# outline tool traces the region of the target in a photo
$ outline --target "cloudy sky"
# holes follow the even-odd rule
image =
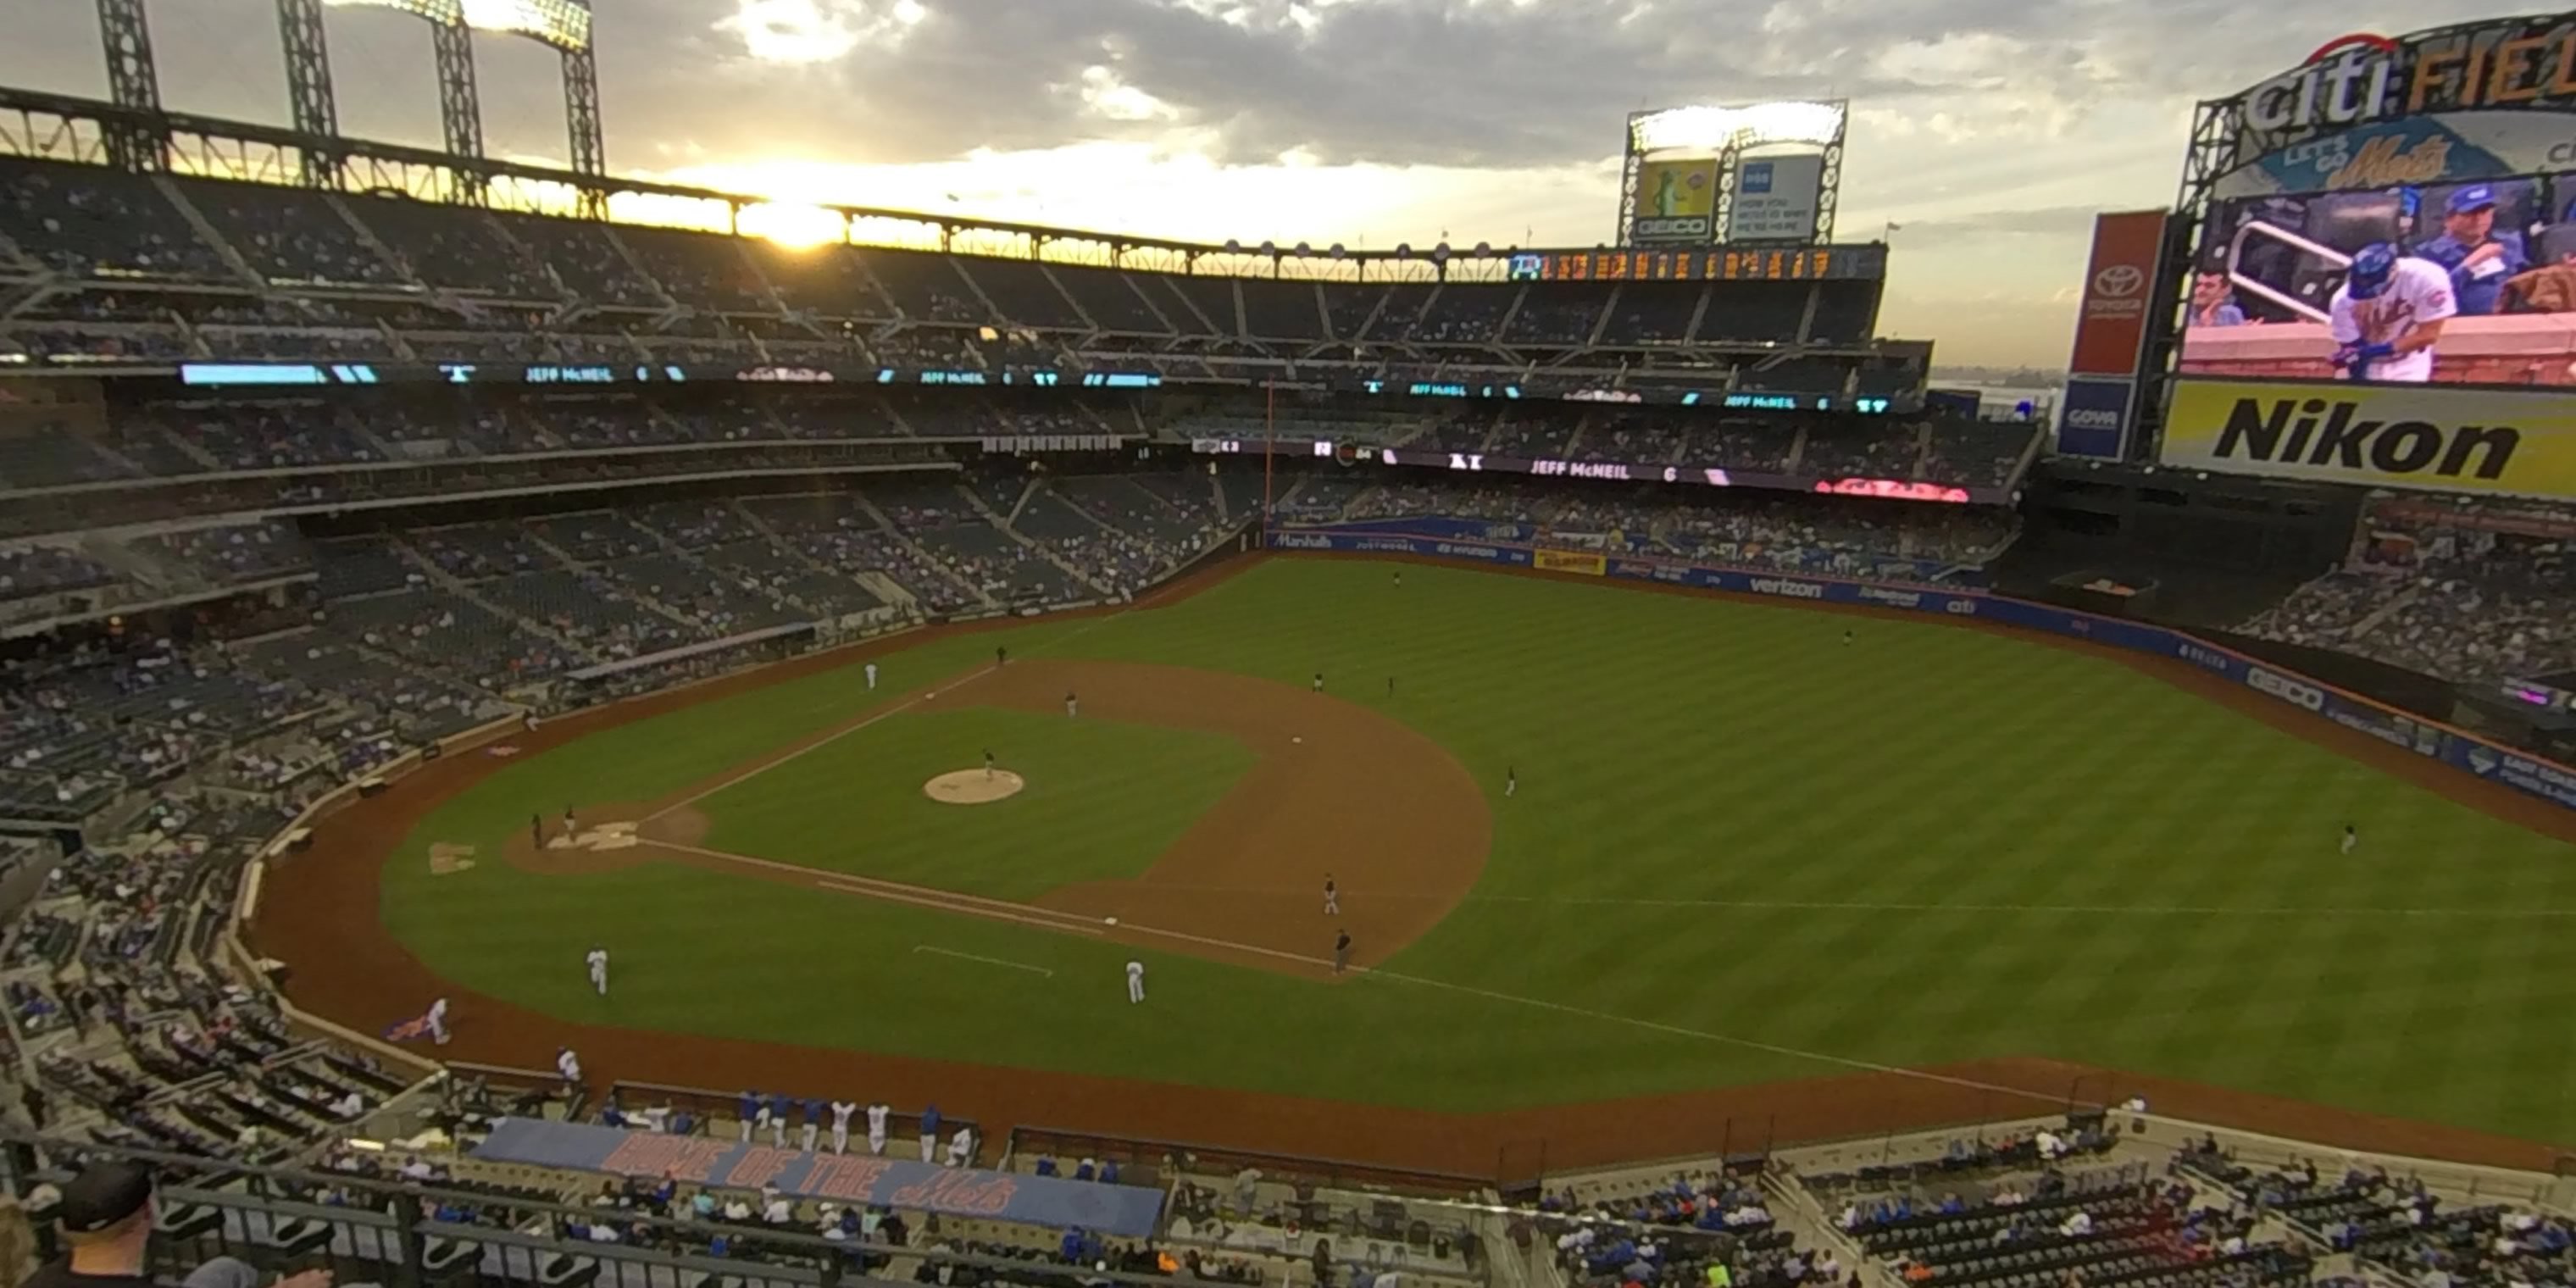
[[[2170,204],[2192,103],[2295,64],[2325,38],[2539,8],[2481,0],[2427,6],[2382,0],[1118,0],[600,0],[597,42],[611,168],[763,195],[942,211],[1215,241],[1589,245],[1613,236],[1621,125],[1634,108],[1783,97],[1848,97],[1854,104],[1838,236],[1864,239],[1898,223],[1883,334],[1936,340],[1947,363],[2062,365],[2093,211]],[[150,0],[165,100],[175,109],[279,123],[287,116],[272,0]],[[426,30],[381,11],[334,10],[329,33],[345,132],[433,145],[439,136]],[[552,54],[522,41],[478,41],[488,144],[495,153],[550,161],[564,154]],[[0,84],[104,96],[93,6],[80,0],[19,5],[0,51]]]

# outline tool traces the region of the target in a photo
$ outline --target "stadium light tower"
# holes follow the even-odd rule
[[[478,86],[466,0],[324,0],[333,7],[388,9],[418,17],[428,24],[432,34],[445,151],[461,158],[478,159],[484,156]]]
[[[480,30],[531,39],[555,49],[561,58],[571,169],[579,176],[605,179],[606,171],[595,63],[592,48],[592,11],[586,0],[462,0],[468,25]],[[580,200],[584,214],[604,214],[605,190],[595,185],[584,190]]]
[[[299,134],[328,140],[338,138],[336,99],[330,72],[321,0],[277,0],[277,11],[288,82],[291,124]],[[322,150],[304,149],[298,178],[309,187],[337,186],[338,158]]]
[[[96,0],[111,96],[115,106],[156,117],[162,110],[144,0]],[[113,164],[130,172],[166,170],[168,154],[151,129],[120,122],[108,129],[106,141]]]

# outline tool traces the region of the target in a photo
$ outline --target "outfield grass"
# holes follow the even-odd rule
[[[2576,867],[2568,850],[2110,662],[1979,631],[1417,566],[1297,560],[1267,564],[1179,606],[923,646],[886,660],[889,690],[870,696],[854,667],[628,726],[511,766],[437,811],[386,872],[386,922],[424,962],[466,985],[574,1019],[607,1019],[583,986],[579,955],[595,939],[619,953],[619,1024],[1471,1111],[1833,1073],[1842,1067],[1782,1051],[1899,1065],[2008,1054],[2053,1056],[2554,1140],[2576,1140],[2562,1074],[2576,1059],[2576,916]],[[497,862],[431,879],[424,854],[432,840],[495,846],[562,801],[654,799],[987,659],[1003,640],[1018,655],[1184,664],[1296,682],[1322,668],[1339,691],[1376,704],[1389,674],[1401,681],[1387,712],[1448,746],[1495,794],[1495,849],[1475,895],[1390,968],[1478,993],[1379,977],[1336,988],[1151,952],[1156,1006],[1126,1008],[1118,968],[1136,950],[908,908],[827,899],[693,869],[539,878]],[[820,752],[793,764],[821,782],[802,821],[789,783],[754,779],[715,812],[725,848],[834,830],[860,777]],[[989,893],[1045,877],[1019,864],[1057,849],[1035,826],[1027,838],[935,838],[944,855],[846,849],[810,861],[930,884],[951,845],[987,845]],[[1054,969],[1052,980],[925,967],[910,946],[937,943]],[[798,1003],[809,987],[866,991],[866,1021]],[[1058,880],[1149,862],[1092,848]],[[783,961],[771,946],[829,937],[834,955]],[[943,754],[883,790],[907,791],[957,758]],[[2334,845],[2348,819],[2365,837],[2352,857]],[[1519,797],[1498,798],[1504,766],[1518,769]]]
[[[1256,759],[1242,742],[1207,732],[984,708],[931,711],[926,706],[898,712],[696,803],[712,824],[705,845],[728,852],[1010,900],[1026,900],[1073,882],[1137,877],[1201,815],[1218,803]],[[1026,789],[1002,801],[970,807],[932,801],[922,791],[923,780],[940,773],[980,767],[985,748],[1000,748],[1001,763],[1025,779]]]

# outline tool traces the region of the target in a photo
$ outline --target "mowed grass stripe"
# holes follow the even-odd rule
[[[1399,971],[1476,989],[1851,1059],[1899,1065],[1994,1054],[2054,1055],[2563,1141],[2576,1135],[2576,1107],[2526,1088],[2557,1079],[2571,1051],[2556,1017],[2576,996],[2576,939],[2554,920],[1927,912],[1584,904],[1587,898],[2112,907],[2568,909],[2576,905],[2569,848],[2483,817],[2117,664],[1987,632],[1425,567],[1347,561],[1272,562],[1184,604],[1053,630],[1052,655],[1211,668],[1301,685],[1320,668],[1338,698],[1370,705],[1442,742],[1486,786],[1496,828],[1481,894],[1393,963]],[[1391,982],[1322,990],[1188,959],[1152,958],[1161,1025],[1138,1028],[1080,995],[941,978],[911,1001],[922,955],[876,952],[872,936],[947,926],[957,949],[1034,963],[1116,994],[1116,965],[1037,932],[808,900],[790,919],[850,927],[867,945],[821,983],[868,990],[866,1030],[762,1008],[780,1038],[1010,1063],[1470,1110],[1830,1072],[1813,1062]],[[761,909],[717,919],[729,943],[779,910],[710,874],[656,875],[637,908],[584,879],[530,879],[486,867],[453,880],[389,874],[388,917],[423,957],[505,986],[509,957],[562,956],[549,917],[585,933],[653,924],[663,953],[741,990],[780,976],[753,951],[710,949],[685,932],[681,897]],[[617,745],[659,756],[662,779],[709,759],[686,750],[700,732],[764,722],[772,745],[819,718],[800,703],[864,704],[845,683],[750,707],[730,703]],[[1045,626],[894,655],[887,673],[908,686],[1050,636]],[[551,798],[625,770],[585,742],[529,763],[505,796]],[[438,822],[461,833],[524,826],[523,803],[457,801]],[[755,1023],[674,1000],[670,1028]],[[579,1007],[576,951],[563,973],[553,1005]],[[2362,825],[2360,853],[2335,850],[2345,820]],[[523,944],[467,924],[474,916],[515,926]],[[2427,1059],[2408,1033],[2436,1033],[2447,1051]],[[1504,766],[1521,770],[1521,795],[1500,799]],[[722,729],[727,748],[757,743],[756,730]]]

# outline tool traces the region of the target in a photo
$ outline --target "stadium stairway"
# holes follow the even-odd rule
[[[186,198],[175,180],[166,174],[153,176],[152,182],[156,189],[183,218],[206,245],[213,249],[223,262],[246,282],[265,287],[266,281],[195,206]]]
[[[944,562],[933,557],[888,517],[864,492],[852,494],[859,505],[881,529],[906,549],[918,563],[945,578],[953,585],[965,591],[972,601],[986,608],[999,608],[999,604],[979,587],[949,571]],[[887,414],[895,414],[890,406]]]
[[[1075,583],[1109,598],[1115,598],[1115,592],[1060,556],[1049,545],[1034,540],[1019,532],[969,487],[959,486],[955,490],[978,513],[988,520],[998,530],[1030,554],[1054,566],[1072,578]],[[1025,505],[1036,489],[1033,483],[1028,492],[1024,493],[1014,511]]]

